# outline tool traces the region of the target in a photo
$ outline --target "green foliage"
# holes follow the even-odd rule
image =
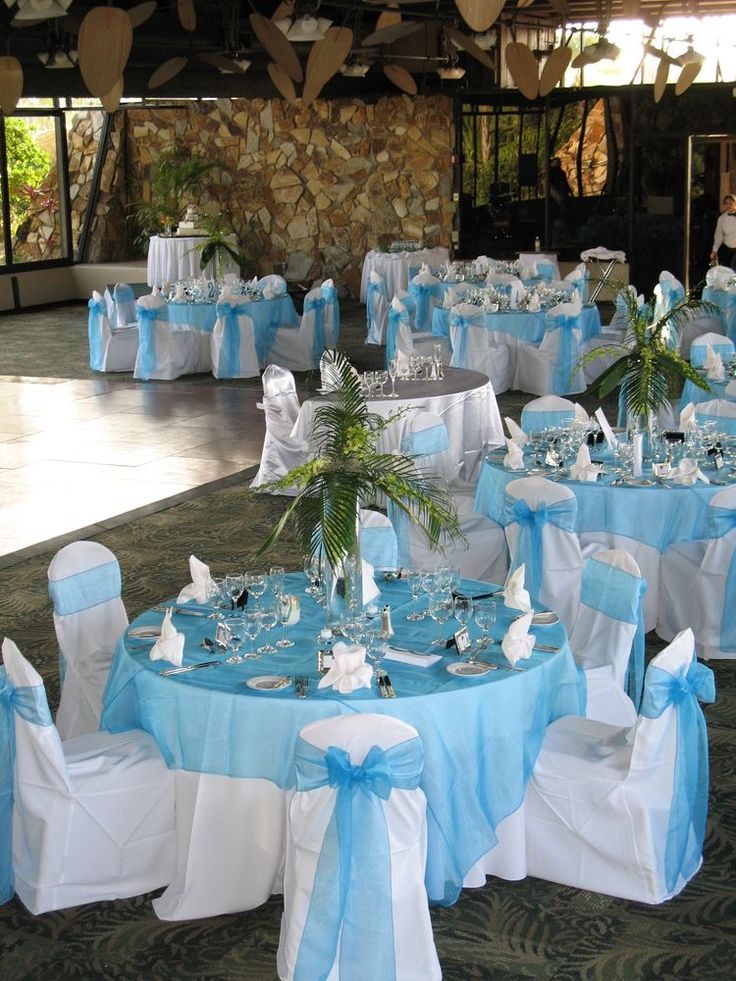
[[[233,229],[222,214],[205,218],[204,224],[207,232],[207,237],[196,247],[201,251],[200,262],[200,269],[204,270],[210,262],[214,262],[214,279],[221,279],[224,264],[228,256],[232,259],[238,267],[242,267],[244,262],[243,258],[237,250],[227,241],[227,237],[233,234]]]
[[[335,569],[345,555],[356,554],[358,509],[382,493],[422,527],[432,545],[439,546],[443,535],[462,536],[451,494],[418,468],[414,456],[379,453],[376,449],[377,440],[399,413],[385,419],[369,411],[357,377],[346,357],[338,352],[327,352],[326,367],[339,377],[340,383],[331,400],[316,410],[311,439],[318,452],[314,458],[292,470],[279,480],[263,486],[261,490],[275,492],[296,488],[298,493],[260,550],[266,552],[280,536],[287,524],[291,523],[304,551],[311,554],[323,554]]]
[[[4,119],[8,164],[9,201],[11,214],[11,225],[14,230],[28,211],[33,199],[33,192],[45,179],[49,171],[50,157],[35,144],[28,121],[23,117],[10,117]]]

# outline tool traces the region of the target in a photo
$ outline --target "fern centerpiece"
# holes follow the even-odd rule
[[[344,580],[344,603],[350,609],[362,608],[358,520],[359,508],[375,501],[379,493],[400,508],[423,529],[431,544],[439,548],[442,536],[461,536],[458,518],[451,494],[433,477],[419,469],[415,458],[409,455],[379,452],[376,447],[380,437],[402,411],[385,418],[369,411],[357,375],[346,357],[338,351],[325,353],[325,369],[339,382],[329,401],[316,409],[311,436],[316,455],[278,480],[263,486],[262,491],[276,492],[297,489],[296,495],[260,550],[265,551],[273,545],[288,524],[292,525],[304,552],[322,558],[333,578]]]
[[[239,269],[243,264],[243,260],[239,252],[233,247],[231,237],[234,233],[223,215],[219,214],[214,216],[205,216],[204,221],[206,236],[202,242],[197,244],[196,248],[200,251],[200,268],[203,272],[211,262],[213,266],[213,278],[218,282],[223,281],[228,259],[232,260]]]
[[[695,298],[692,292],[658,319],[654,320],[655,298],[640,306],[637,297],[621,284],[616,293],[625,300],[627,324],[622,343],[601,345],[591,349],[579,362],[576,371],[585,363],[601,356],[617,358],[587,390],[586,395],[597,390],[601,400],[620,385],[618,425],[625,425],[628,417],[634,417],[646,426],[659,410],[669,407],[672,400],[678,396],[683,380],[689,380],[708,392],[710,387],[702,375],[683,358],[677,349],[679,334],[686,321],[695,313],[713,311],[713,305]]]

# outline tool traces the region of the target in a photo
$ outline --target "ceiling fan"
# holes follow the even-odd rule
[[[688,37],[686,50],[678,55],[672,56],[665,50],[654,46],[650,43],[644,44],[645,54],[653,56],[659,60],[656,73],[653,93],[655,103],[659,102],[663,97],[669,78],[669,73],[672,66],[678,66],[680,71],[675,84],[675,96],[682,95],[690,86],[701,71],[705,59],[703,55],[693,49],[692,42],[692,37]]]

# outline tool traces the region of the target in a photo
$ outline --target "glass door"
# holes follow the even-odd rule
[[[693,135],[688,140],[688,194],[686,199],[685,288],[693,288],[703,282],[708,268],[715,227],[721,208],[722,197],[728,193],[736,193],[736,135]]]

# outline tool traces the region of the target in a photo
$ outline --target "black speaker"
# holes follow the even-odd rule
[[[520,154],[518,171],[519,177],[519,184],[526,187],[535,186],[538,180],[538,166],[537,155],[533,153]]]

